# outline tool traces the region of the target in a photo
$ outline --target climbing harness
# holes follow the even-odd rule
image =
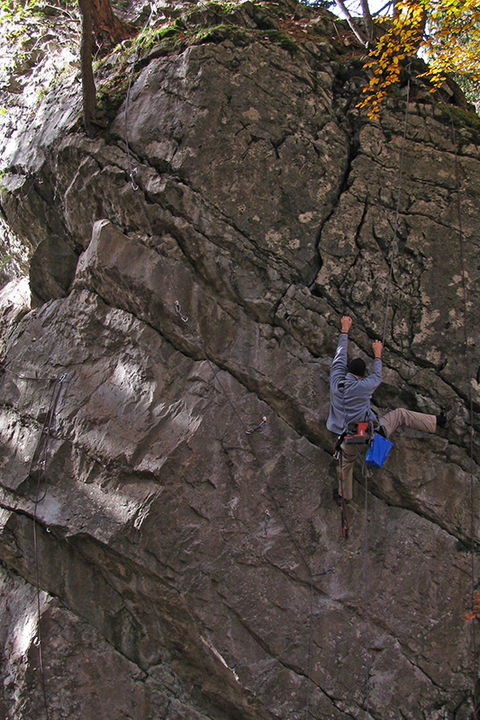
[[[370,444],[373,436],[374,430],[373,422],[369,421],[351,424],[348,428],[346,432],[341,436],[346,445],[361,445]]]
[[[337,447],[340,442],[340,453],[342,441],[346,445],[367,445],[368,447],[365,458],[365,461],[369,467],[379,468],[383,466],[389,454],[393,447],[393,443],[380,433],[375,431],[375,427],[373,422],[362,422],[357,424],[340,436],[337,442]]]

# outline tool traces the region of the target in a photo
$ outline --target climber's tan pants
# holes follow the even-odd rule
[[[425,432],[436,433],[436,416],[407,410],[403,408],[399,408],[388,412],[380,419],[380,423],[383,427],[388,438],[400,427],[404,426]],[[342,452],[341,457],[341,461],[338,471],[338,492],[347,500],[351,500],[353,496],[353,472],[355,461],[358,457],[364,453],[366,449],[366,445],[348,445],[343,442],[341,448]]]

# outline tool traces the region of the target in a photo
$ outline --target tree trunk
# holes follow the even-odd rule
[[[96,92],[92,61],[95,43],[102,55],[109,51],[111,47],[134,34],[133,28],[120,20],[114,14],[109,0],[78,0],[80,10],[82,18],[82,35],[80,53],[83,100],[83,110],[85,130],[90,137],[94,134],[94,127],[96,123]]]
[[[335,3],[346,19],[352,31],[357,38],[361,44],[367,47],[368,43],[367,36],[363,33],[360,30],[356,25],[354,20],[343,0],[335,0]]]
[[[369,5],[367,0],[361,0],[361,3],[363,19],[367,40],[370,44],[372,42],[374,35],[374,27]]]
[[[123,22],[116,17],[111,6],[110,0],[88,0],[92,10],[93,28],[93,33],[99,45],[103,46],[106,44],[110,47],[132,36],[132,27]]]
[[[93,23],[92,10],[90,0],[79,0],[79,6],[82,18],[82,34],[80,52],[83,102],[83,110],[84,126],[88,136],[92,137],[94,130],[94,125],[96,118],[96,90],[92,64],[93,44]]]

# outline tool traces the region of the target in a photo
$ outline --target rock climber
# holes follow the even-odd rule
[[[443,411],[438,416],[416,412],[400,408],[388,412],[379,419],[371,407],[372,394],[382,381],[382,363],[383,343],[376,339],[372,345],[374,359],[372,372],[366,376],[366,365],[362,358],[355,358],[348,362],[348,334],[352,325],[352,318],[344,315],[341,319],[341,330],[335,355],[331,366],[330,379],[330,410],[326,425],[328,429],[339,436],[340,458],[338,474],[338,496],[335,492],[336,499],[351,500],[353,496],[353,470],[355,461],[359,454],[366,449],[366,445],[347,444],[343,438],[346,433],[356,433],[358,423],[367,422],[372,424],[373,429],[388,438],[402,425],[426,432],[435,433],[439,427],[447,427],[447,416]]]

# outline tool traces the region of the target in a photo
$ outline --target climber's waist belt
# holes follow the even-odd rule
[[[337,441],[335,449],[335,454],[338,455],[341,451],[342,444],[353,445],[369,444],[373,436],[375,429],[374,423],[370,421],[365,421],[358,423],[349,423],[346,430],[342,434],[337,437]]]
[[[343,438],[343,442],[346,444],[367,444],[370,442],[374,432],[374,426],[373,422],[366,422],[352,423],[349,424]]]

